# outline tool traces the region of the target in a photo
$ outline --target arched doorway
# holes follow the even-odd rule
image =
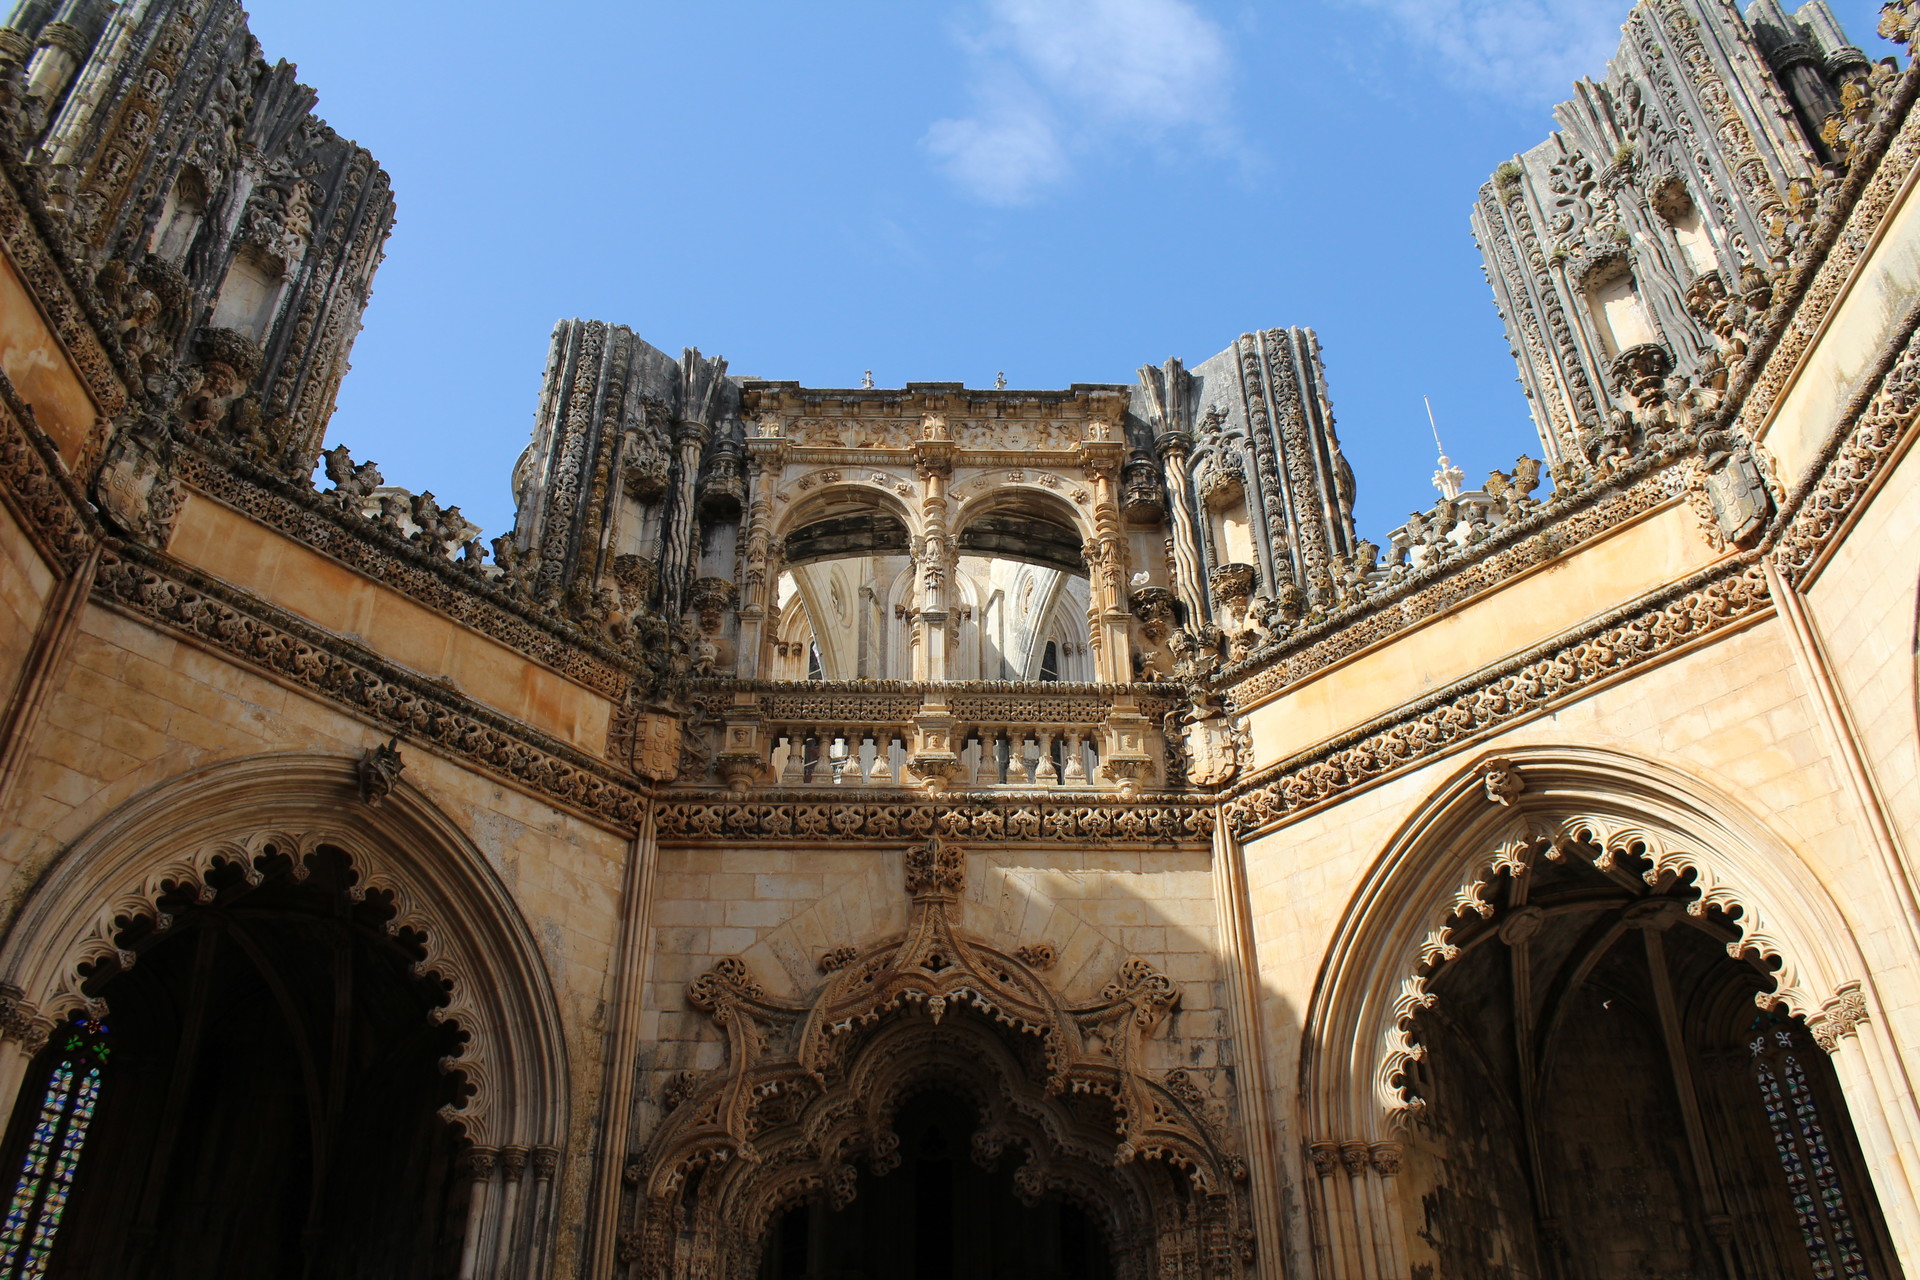
[[[1032,1195],[1018,1186],[1012,1162],[977,1159],[978,1113],[956,1094],[930,1091],[909,1101],[892,1122],[899,1142],[897,1166],[885,1177],[868,1170],[859,1174],[851,1201],[838,1209],[823,1199],[790,1208],[775,1221],[766,1244],[759,1280],[810,1280],[826,1276],[857,1275],[874,1280],[994,1280],[1014,1276],[1043,1280],[1107,1280],[1112,1274],[1108,1243],[1096,1222],[1076,1204],[1057,1195]]]
[[[36,1240],[49,1249],[44,1275],[75,1280],[185,1280],[189,1277],[451,1277],[457,1274],[465,1211],[458,1132],[437,1114],[465,1100],[465,1078],[440,1072],[439,1060],[457,1056],[463,1033],[432,1015],[447,1002],[445,985],[411,971],[426,956],[417,939],[386,930],[395,913],[390,895],[347,896],[355,877],[345,852],[322,846],[297,870],[290,850],[267,850],[258,869],[229,861],[214,869],[203,890],[173,889],[115,938],[133,966],[98,965],[84,988],[112,1013],[59,1031],[31,1071],[0,1153],[18,1211],[0,1232],[0,1276],[33,1275]],[[60,1112],[76,1064],[95,1092],[90,1115],[68,1116],[57,1146],[72,1153],[71,1170],[48,1169],[39,1149],[50,1111]],[[78,1060],[75,1029],[89,1040]]]
[[[1592,1280],[1657,1275],[1879,1278],[1901,1273],[1833,1069],[1801,1021],[1755,1003],[1773,984],[1765,964],[1727,954],[1739,931],[1718,909],[1702,908],[1690,877],[1658,872],[1642,846],[1607,850],[1582,831],[1522,875],[1501,877],[1485,895],[1491,911],[1461,920],[1427,985],[1433,1000],[1411,1020],[1419,1055],[1406,1065],[1402,1085],[1424,1108],[1404,1143],[1400,1173],[1410,1264],[1439,1276],[1507,1275]]]
[[[1141,1064],[1141,1046],[1179,1001],[1178,985],[1143,960],[1130,958],[1091,1003],[1068,1005],[1041,975],[1052,953],[1009,954],[959,928],[953,914],[966,880],[962,852],[938,837],[906,854],[909,921],[905,932],[821,956],[823,983],[800,1002],[769,997],[743,959],[729,956],[688,985],[688,1004],[710,1016],[726,1040],[726,1064],[708,1073],[682,1072],[661,1094],[663,1115],[637,1164],[622,1257],[631,1277],[789,1277],[819,1275],[1048,1275],[1144,1280],[1163,1275],[1235,1280],[1254,1257],[1242,1194],[1246,1163],[1225,1147],[1204,1090],[1189,1071],[1148,1072]],[[887,1249],[936,1252],[944,1241],[953,1248],[927,1272]]]
[[[47,868],[0,944],[0,1035],[23,1052],[0,1052],[0,1094],[14,1104],[0,1172],[23,1238],[51,1228],[50,1270],[0,1269],[0,1276],[458,1276],[465,1280],[546,1275],[567,1119],[567,1056],[556,1001],[536,942],[489,864],[421,792],[403,778],[370,800],[353,759],[289,754],[226,762],[164,784],[104,817]],[[34,1135],[49,1114],[59,1147],[75,1138],[68,1184],[35,1183]],[[73,1092],[56,1098],[64,1066],[92,1090],[83,1116]],[[90,1060],[66,1054],[78,1033]],[[59,1172],[60,1149],[39,1172]]]
[[[1317,1269],[1324,1280],[1495,1275],[1573,1280],[1642,1274],[1831,1276],[1899,1274],[1912,1252],[1913,1197],[1895,1137],[1909,1121],[1912,1102],[1877,1017],[1874,984],[1848,917],[1798,855],[1762,824],[1691,777],[1645,760],[1593,747],[1527,747],[1473,764],[1412,812],[1359,887],[1331,947],[1307,1015],[1301,1079]]]

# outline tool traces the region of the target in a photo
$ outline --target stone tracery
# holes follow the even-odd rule
[[[1180,1070],[1156,1080],[1140,1063],[1138,1045],[1179,1001],[1178,988],[1144,959],[1130,958],[1092,1004],[1068,1006],[1041,977],[1027,950],[1008,954],[961,929],[954,916],[965,878],[964,852],[936,835],[908,853],[906,885],[912,904],[906,932],[864,946],[839,948],[821,959],[825,982],[799,1003],[770,998],[738,958],[725,958],[689,986],[687,1002],[712,1018],[727,1040],[726,1064],[705,1078],[683,1078],[672,1085],[669,1110],[635,1166],[639,1189],[627,1255],[643,1275],[750,1274],[771,1215],[792,1202],[824,1194],[837,1205],[852,1193],[854,1158],[883,1174],[898,1160],[888,1119],[906,1095],[932,1086],[954,1089],[980,1109],[974,1156],[988,1166],[1012,1145],[1028,1153],[1015,1182],[1025,1195],[1064,1194],[1086,1205],[1104,1225],[1120,1275],[1150,1277],[1183,1256],[1196,1277],[1238,1275],[1247,1236],[1238,1187],[1247,1173],[1205,1115],[1204,1100]]]

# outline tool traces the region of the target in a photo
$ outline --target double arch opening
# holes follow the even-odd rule
[[[99,822],[51,864],[0,945],[11,1045],[0,1052],[0,1089],[13,1104],[2,1172],[14,1211],[0,1239],[4,1275],[171,1277],[192,1275],[541,1276],[547,1266],[567,1122],[567,1056],[555,999],[535,942],[499,878],[445,816],[404,780],[375,806],[364,801],[352,759],[278,754],[222,764],[161,786]],[[92,1082],[85,1109],[65,1077]]]
[[[839,484],[809,497],[783,519],[778,533],[784,563],[773,593],[773,619],[760,669],[782,680],[918,680],[939,669],[951,680],[1088,682],[1097,678],[1088,617],[1094,591],[1083,549],[1090,536],[1084,517],[1063,499],[1042,489],[1007,486],[973,499],[956,512],[951,531],[932,531],[892,492],[868,485]],[[937,628],[921,624],[929,599],[929,569],[938,573],[942,622]],[[929,662],[927,646],[943,645],[943,661]]]

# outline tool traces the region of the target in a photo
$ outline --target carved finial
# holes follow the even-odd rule
[[[874,380],[873,371],[869,369],[863,373],[862,386],[863,389],[873,389],[875,385]]]
[[[1464,489],[1464,471],[1452,463],[1445,453],[1437,431],[1437,426],[1429,399],[1423,396],[1438,456],[1438,468],[1432,478],[1432,482],[1446,500],[1451,501],[1458,498]]]
[[[405,767],[404,762],[397,748],[397,734],[385,744],[378,744],[367,749],[358,760],[357,767],[361,797],[370,806],[378,806],[391,794]]]

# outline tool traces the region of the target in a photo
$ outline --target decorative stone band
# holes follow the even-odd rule
[[[1614,485],[1584,489],[1565,503],[1547,503],[1536,512],[1499,529],[1489,541],[1475,546],[1473,559],[1449,557],[1409,577],[1403,584],[1369,597],[1355,609],[1342,611],[1300,634],[1293,643],[1247,659],[1221,673],[1236,708],[1244,712],[1355,652],[1448,610],[1514,576],[1596,538],[1680,495],[1686,486],[1685,470],[1663,453],[1637,460]]]
[[[1604,616],[1573,636],[1521,654],[1316,749],[1291,758],[1230,795],[1223,817],[1238,838],[1255,834],[1359,787],[1377,782],[1437,754],[1487,736],[1591,690],[1600,683],[1650,662],[1669,657],[1706,637],[1771,615],[1771,603],[1758,557],[1751,553],[1686,580],[1646,602]]]
[[[1808,1026],[1817,1044],[1828,1054],[1834,1053],[1841,1039],[1856,1034],[1859,1025],[1869,1020],[1865,999],[1859,983],[1851,982],[1840,987],[1834,996],[1812,1017],[1808,1019]]]
[[[1742,405],[1736,422],[1750,438],[1765,420],[1812,341],[1833,309],[1844,285],[1877,238],[1877,233],[1920,157],[1920,116],[1909,111],[1920,86],[1920,68],[1911,65],[1901,78],[1878,125],[1855,154],[1854,162],[1837,190],[1823,197],[1826,207],[1805,247],[1796,256],[1797,270],[1776,288],[1763,334],[1731,381],[1728,400]]]
[[[1823,464],[1808,482],[1794,491],[1785,507],[1791,515],[1780,534],[1773,554],[1784,577],[1797,588],[1805,589],[1888,469],[1888,464],[1901,455],[1912,433],[1920,401],[1920,304],[1913,306],[1876,361],[1882,375],[1866,387],[1847,408],[1824,451]]]
[[[358,520],[321,501],[321,496],[288,483],[237,458],[208,456],[203,442],[181,451],[179,476],[198,491],[476,631],[617,702],[623,698],[629,677],[620,662],[541,620],[530,619],[501,593],[452,560],[424,555],[366,521]]]
[[[127,386],[138,385],[138,374],[126,360],[115,339],[100,336],[116,331],[92,287],[89,273],[73,259],[65,226],[48,212],[39,196],[36,177],[23,165],[12,147],[0,147],[0,244],[50,324],[104,418],[114,418],[128,406]],[[76,471],[84,472],[92,459],[76,459]]]
[[[11,381],[0,372],[0,498],[43,556],[52,564],[69,571],[80,565],[97,534],[83,514],[88,505],[57,458],[52,442],[32,424],[32,410],[19,398]]]
[[[1206,845],[1211,839],[1216,814],[1210,802],[1165,800],[1152,804],[1066,799],[1048,801],[948,796],[945,803],[908,800],[877,804],[821,803],[817,795],[785,796],[776,794],[752,801],[663,798],[655,810],[657,836],[665,842],[793,842],[798,841],[879,842],[939,836],[976,842],[1108,844]]]
[[[379,658],[364,649],[261,602],[229,595],[225,587],[131,544],[103,559],[95,585],[97,598],[339,704],[388,730],[625,834],[642,818],[647,793],[607,766]]]

